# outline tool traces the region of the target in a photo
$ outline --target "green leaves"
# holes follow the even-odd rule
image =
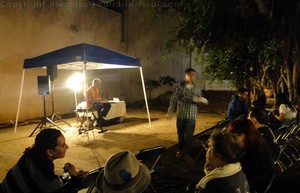
[[[157,88],[161,87],[163,85],[169,85],[167,86],[171,87],[176,83],[177,83],[175,79],[175,78],[172,77],[168,75],[160,77],[159,76],[159,80],[148,80],[145,85],[146,87],[146,91],[147,89],[150,98],[152,98],[152,91]]]
[[[279,52],[280,46],[279,42],[268,33],[270,28],[268,22],[260,13],[254,1],[210,0],[180,0],[182,6],[175,8],[180,18],[180,22],[175,31],[174,37],[167,45],[171,47],[176,44],[184,48],[188,54],[190,52],[196,52],[199,57],[204,55],[204,67],[206,75],[211,79],[223,80],[228,79],[242,84],[246,82],[247,78],[253,73],[257,75],[256,71],[260,65],[269,65],[273,68],[280,64],[280,56]]]
[[[156,88],[159,88],[161,86],[159,82],[160,81],[154,80],[148,80],[145,85],[146,86],[146,90],[152,90]]]
[[[178,45],[185,49],[186,53],[192,53],[196,54],[195,62],[202,61],[203,63],[206,75],[209,79],[226,80],[232,80],[237,86],[245,84],[261,89],[265,86],[273,86],[274,91],[283,89],[278,87],[278,81],[283,78],[289,80],[284,86],[286,91],[293,93],[295,89],[293,85],[299,85],[300,80],[296,71],[299,67],[299,62],[296,58],[300,53],[299,49],[300,45],[299,35],[300,23],[299,21],[300,15],[299,9],[300,5],[300,1],[293,0],[289,1],[259,0],[253,1],[241,0],[237,1],[227,0],[163,0],[161,1],[180,2],[180,6],[173,8],[176,12],[178,16],[179,22],[173,33],[173,37],[168,43],[168,49],[171,50],[174,45]]]
[[[175,80],[176,79],[168,75],[166,76],[159,77],[159,82],[164,85],[169,85],[171,87],[176,83],[178,82]]]

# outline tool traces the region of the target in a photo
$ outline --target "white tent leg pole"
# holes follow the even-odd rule
[[[76,89],[74,89],[74,93],[75,105],[75,111],[77,108],[78,103],[77,100],[77,93]]]
[[[86,73],[86,62],[84,62],[83,65],[83,75],[84,87],[83,87],[85,94],[85,98],[84,96],[86,103],[86,107],[87,123],[87,132],[86,130],[87,134],[88,141],[89,143],[89,135],[90,125],[88,115],[89,111],[88,113],[88,107],[87,92],[87,88]]]
[[[19,116],[21,101],[23,91],[24,79],[25,73],[25,69],[23,69],[22,77],[21,81],[21,85],[19,98],[17,111],[15,125],[14,129],[14,133],[18,132],[17,131],[17,128],[18,124]]]
[[[149,109],[147,98],[145,86],[143,74],[142,67],[138,68],[140,69],[140,72],[142,84],[144,96],[146,106],[148,118],[150,128],[151,126],[151,121]]]

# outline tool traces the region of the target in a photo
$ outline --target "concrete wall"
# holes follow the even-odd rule
[[[19,94],[24,59],[29,58],[52,51],[56,49],[75,44],[82,43],[87,43],[99,45],[114,50],[121,51],[120,37],[120,15],[109,10],[93,6],[87,6],[83,4],[65,4],[74,2],[73,0],[59,1],[64,3],[52,4],[56,1],[30,1],[34,3],[39,2],[44,4],[26,4],[27,1],[9,0],[11,1],[1,1],[0,10],[0,85],[0,99],[1,105],[0,118],[0,122],[4,122],[15,119]],[[37,117],[41,117],[43,113],[42,97],[37,94],[37,76],[46,74],[45,69],[28,69],[25,74],[24,91],[22,101],[20,116],[21,120]],[[68,71],[58,71],[58,79],[54,81],[54,85],[55,111],[62,114],[69,113],[74,106],[74,99],[72,91],[65,87],[65,82],[72,72]],[[50,97],[47,97],[48,114],[51,114]],[[77,0],[77,2],[87,2],[84,0]],[[97,73],[92,75],[98,76]]]
[[[158,14],[155,8],[150,5],[145,4],[143,5],[130,7],[128,10],[128,33],[127,50],[130,54],[141,58],[141,62],[143,67],[145,82],[149,80],[158,80],[159,77],[169,75],[175,78],[179,81],[183,79],[183,72],[190,62],[188,57],[186,57],[181,50],[174,48],[170,54],[168,59],[162,60],[163,55],[166,47],[165,44],[170,38],[170,32],[177,22],[173,14]],[[128,99],[137,100],[142,91],[140,85],[139,74],[131,72],[126,72],[125,77],[126,79],[125,84],[130,85],[134,84],[134,87],[125,87],[131,90],[125,94]],[[168,86],[164,86],[153,90],[152,97],[154,98],[168,90],[174,90]]]
[[[19,94],[24,59],[33,57],[67,46],[80,43],[86,43],[98,45],[106,48],[116,50],[140,58],[143,67],[145,80],[156,79],[161,76],[170,75],[180,81],[183,77],[183,71],[191,61],[178,49],[174,49],[167,60],[161,61],[166,42],[170,36],[170,30],[177,22],[172,14],[157,15],[153,6],[144,4],[129,6],[127,13],[126,42],[121,42],[121,15],[111,11],[91,4],[84,0],[63,0],[59,1],[47,0],[32,0],[33,4],[27,4],[21,0],[13,0],[11,1],[1,1],[0,10],[0,100],[2,109],[0,113],[0,123],[15,119]],[[108,93],[108,98],[118,97],[129,102],[143,99],[142,86],[138,69],[125,69],[121,70],[112,70],[92,71],[88,72],[89,82],[96,77],[100,77],[102,81],[102,92]],[[42,96],[37,95],[37,76],[46,74],[45,69],[27,69],[25,75],[24,90],[20,115],[21,120],[43,116]],[[55,112],[62,114],[71,112],[74,107],[73,92],[67,88],[65,82],[73,72],[64,70],[58,70],[58,79],[54,81]],[[153,98],[172,88],[165,86],[153,91]],[[47,102],[48,115],[51,114],[51,103],[48,95]],[[199,71],[199,66],[194,67]]]

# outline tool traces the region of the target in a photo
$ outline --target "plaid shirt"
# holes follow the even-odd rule
[[[201,91],[199,87],[194,84],[192,88],[187,88],[186,84],[185,82],[181,82],[175,89],[175,90],[171,98],[168,110],[168,114],[170,114],[175,111],[176,104],[177,106],[177,118],[180,119],[191,120],[195,120],[197,116],[198,110],[197,103],[193,102],[193,98],[196,97],[201,97]]]

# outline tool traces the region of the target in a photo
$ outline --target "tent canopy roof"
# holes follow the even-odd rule
[[[81,70],[84,68],[84,64],[86,64],[86,70],[102,69],[123,68],[136,68],[141,66],[139,58],[135,58],[124,54],[101,47],[83,43],[59,49],[30,59],[25,59],[23,69],[45,67],[58,65],[58,69],[62,69]]]

